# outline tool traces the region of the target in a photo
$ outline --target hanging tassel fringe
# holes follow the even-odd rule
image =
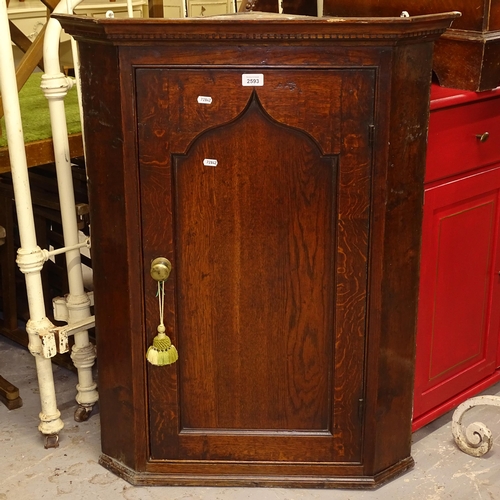
[[[160,319],[160,323],[157,329],[158,333],[153,340],[153,344],[148,349],[146,355],[147,362],[157,366],[163,366],[175,363],[178,359],[178,354],[177,349],[173,346],[169,337],[165,333],[165,327],[163,322],[164,310],[164,299],[165,295],[164,288],[164,281],[160,281],[158,284],[158,292]]]
[[[165,328],[160,325],[158,328],[158,335],[153,340],[153,345],[149,347],[146,356],[148,361],[153,365],[160,366],[168,365],[174,363],[178,360],[178,354],[177,349],[173,346],[169,337],[165,333]]]

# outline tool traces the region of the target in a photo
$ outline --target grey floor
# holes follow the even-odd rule
[[[115,499],[136,500],[197,500],[201,499],[214,500],[299,500],[303,499],[318,500],[404,499],[433,500],[450,499],[459,500],[500,500],[500,408],[482,407],[472,409],[466,421],[481,420],[490,427],[496,440],[492,450],[482,458],[473,458],[457,450],[451,436],[451,412],[414,434],[413,454],[416,464],[412,470],[374,491],[291,489],[181,487],[134,487],[98,465],[100,449],[99,435],[100,431],[99,415],[93,415],[88,422],[78,424],[73,419],[76,375],[64,368],[53,367],[58,395],[58,403],[65,426],[60,436],[60,448],[46,450],[37,429],[40,404],[33,357],[28,352],[0,336],[0,374],[20,389],[24,404],[22,408],[10,411],[0,403],[0,500],[63,499],[111,500]],[[488,394],[500,393],[500,383],[487,390]]]

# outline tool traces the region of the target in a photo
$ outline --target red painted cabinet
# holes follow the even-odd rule
[[[500,90],[478,94],[435,87],[432,96],[424,209],[417,344],[417,357],[413,428],[417,429],[493,383],[500,379],[499,362],[500,284]]]

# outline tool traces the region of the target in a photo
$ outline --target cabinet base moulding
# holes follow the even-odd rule
[[[260,487],[315,488],[375,489],[411,469],[414,465],[413,457],[408,457],[386,469],[372,476],[359,476],[361,465],[352,465],[352,475],[348,474],[349,466],[339,465],[311,464],[311,468],[331,468],[332,476],[305,474],[304,470],[309,466],[302,464],[297,464],[302,470],[302,475],[298,472],[272,476],[265,473],[258,473],[252,474],[240,471],[244,470],[255,469],[255,465],[248,463],[221,464],[217,463],[200,465],[194,464],[193,469],[199,468],[200,472],[192,474],[169,472],[169,469],[174,469],[181,464],[184,468],[186,463],[180,464],[173,461],[158,462],[145,465],[156,470],[140,472],[127,467],[122,463],[102,453],[98,463],[123,479],[135,486],[198,486],[221,487]],[[274,465],[289,470],[295,465],[289,464]],[[234,467],[234,473],[226,473],[229,467]],[[219,472],[213,473],[213,468],[219,468]],[[224,468],[224,473],[220,472],[220,468]],[[202,474],[202,469],[208,470]],[[207,472],[210,467],[212,473]]]

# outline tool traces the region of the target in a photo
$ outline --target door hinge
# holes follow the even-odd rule
[[[362,421],[364,417],[365,407],[365,402],[363,398],[359,398],[361,399],[358,399],[358,418],[361,422]]]
[[[371,124],[373,125],[369,125],[369,145],[372,146],[373,146],[374,142],[375,129],[375,125]]]

